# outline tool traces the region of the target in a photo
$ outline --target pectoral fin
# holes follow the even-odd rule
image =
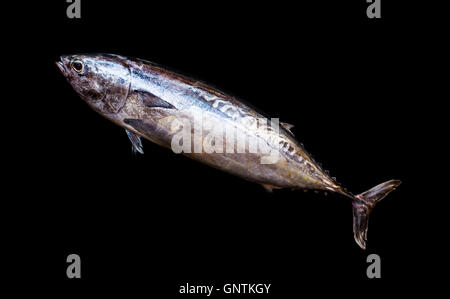
[[[138,91],[137,92],[140,98],[145,106],[150,108],[155,107],[171,109],[174,109],[175,107],[166,101],[151,93],[146,91],[140,91],[142,90]]]
[[[134,153],[138,152],[142,154],[144,154],[142,143],[140,138],[141,137],[133,133],[128,130],[125,130],[129,139],[130,140],[132,144],[132,148]]]

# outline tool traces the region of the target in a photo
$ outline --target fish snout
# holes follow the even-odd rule
[[[68,56],[64,55],[60,57],[60,60],[55,62],[55,63],[61,72],[62,74],[66,75],[69,65],[70,60]]]

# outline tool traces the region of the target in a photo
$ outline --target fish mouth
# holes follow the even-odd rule
[[[65,74],[66,70],[64,64],[62,62],[56,61],[58,62],[55,62],[60,71],[64,74]]]
[[[63,56],[62,58],[61,56],[60,61],[56,61],[55,63],[61,72],[62,74],[66,74],[67,70],[63,61]]]

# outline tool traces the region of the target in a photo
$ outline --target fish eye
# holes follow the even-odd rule
[[[79,74],[83,73],[84,69],[84,64],[81,60],[78,59],[74,60],[71,64],[71,68],[72,66],[73,70]]]

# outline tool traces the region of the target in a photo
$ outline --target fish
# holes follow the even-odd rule
[[[249,104],[216,88],[182,74],[170,70],[150,61],[113,54],[94,53],[88,54],[62,55],[56,63],[58,68],[78,95],[96,112],[124,129],[131,143],[134,152],[144,154],[142,138],[172,150],[202,163],[261,185],[268,191],[284,188],[322,191],[337,193],[351,200],[353,215],[353,232],[355,241],[362,249],[366,249],[367,235],[369,215],[376,204],[401,184],[401,180],[393,179],[382,183],[362,193],[354,194],[343,187],[308,154],[301,143],[295,139],[291,124],[280,122],[276,119],[270,119]]]

